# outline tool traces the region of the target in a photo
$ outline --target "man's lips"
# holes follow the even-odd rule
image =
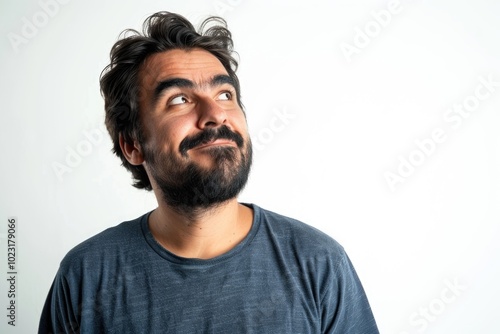
[[[218,146],[232,146],[236,147],[237,146],[235,142],[231,140],[225,139],[215,139],[217,140],[210,141],[206,143],[203,143],[197,146],[192,148],[193,149],[201,149],[209,147]]]
[[[210,147],[220,147],[224,146],[242,148],[244,145],[244,141],[243,137],[239,134],[230,130],[227,126],[223,125],[220,128],[216,129],[211,128],[207,129],[195,136],[189,137],[184,138],[179,145],[179,150],[181,154],[185,156],[188,150],[209,148]]]

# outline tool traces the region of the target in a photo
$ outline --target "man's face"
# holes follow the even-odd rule
[[[235,88],[227,72],[218,59],[207,51],[196,49],[187,51],[176,49],[151,55],[142,66],[139,75],[139,84],[141,91],[139,102],[140,115],[145,139],[140,145],[144,156],[144,166],[152,182],[161,190],[166,203],[183,211],[191,211],[200,208],[207,208],[235,197],[241,190],[247,181],[251,163],[252,153],[245,116],[237,101]]]

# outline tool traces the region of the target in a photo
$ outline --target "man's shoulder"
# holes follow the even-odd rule
[[[264,228],[267,229],[267,233],[271,235],[282,244],[292,247],[297,251],[311,255],[332,255],[343,256],[345,253],[344,248],[331,236],[315,227],[297,219],[265,209],[259,207],[254,205],[256,212],[259,212],[260,218]]]
[[[122,252],[134,244],[142,236],[141,221],[147,214],[141,216],[132,220],[122,222],[115,226],[108,228],[85,240],[71,249],[66,255],[61,262],[61,267],[78,267],[88,262],[95,262],[104,257],[108,257],[117,253]]]

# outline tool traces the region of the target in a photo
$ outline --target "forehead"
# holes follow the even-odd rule
[[[199,49],[183,50],[177,49],[167,51],[154,54],[147,58],[140,68],[139,73],[139,81],[142,86],[151,88],[161,81],[172,78],[183,78],[188,79],[196,83],[202,83],[216,75],[223,74],[228,74],[221,62],[213,55],[207,51]]]

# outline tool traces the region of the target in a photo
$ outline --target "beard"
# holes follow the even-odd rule
[[[249,138],[246,143],[241,135],[232,131],[227,126],[223,125],[215,129],[210,128],[192,137],[187,137],[179,144],[179,152],[182,157],[189,158],[188,150],[217,139],[228,139],[234,141],[238,147],[228,146],[216,146],[204,148],[213,161],[210,167],[203,167],[193,161],[186,161],[177,155],[154,151],[144,146],[144,159],[148,163],[151,176],[155,181],[162,193],[163,199],[168,205],[178,212],[185,215],[194,216],[211,209],[215,209],[224,202],[236,197],[246,185],[250,171],[252,160],[252,146]]]

